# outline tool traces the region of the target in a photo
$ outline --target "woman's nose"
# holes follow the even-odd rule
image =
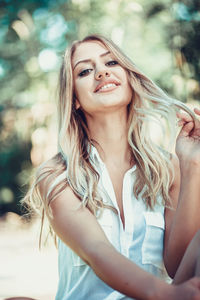
[[[95,75],[95,78],[96,80],[100,80],[107,77],[110,77],[110,71],[107,69],[100,69],[102,70],[98,70]]]

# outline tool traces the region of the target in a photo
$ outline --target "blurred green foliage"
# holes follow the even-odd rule
[[[32,169],[56,152],[56,133],[55,104],[57,80],[61,58],[67,45],[73,40],[82,38],[86,35],[92,33],[100,33],[112,38],[134,61],[138,66],[168,92],[175,97],[192,104],[196,103],[200,97],[200,4],[199,0],[174,1],[170,0],[112,0],[108,1],[104,0],[1,0],[0,5],[0,142],[0,215],[10,210],[20,213],[19,200],[25,191]]]

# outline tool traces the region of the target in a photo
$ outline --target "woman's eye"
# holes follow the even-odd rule
[[[82,71],[77,75],[81,77],[89,74],[92,70],[93,69],[86,69]]]
[[[118,64],[118,62],[114,60],[107,62],[106,65],[111,66]]]

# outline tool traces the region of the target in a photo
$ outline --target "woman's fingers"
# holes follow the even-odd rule
[[[200,109],[196,108],[194,108],[194,112],[199,115],[200,115]]]
[[[194,126],[194,122],[190,121],[191,122],[188,122],[184,124],[183,125],[183,126],[179,134],[179,137],[185,137],[189,136],[191,131],[193,130]]]
[[[185,121],[181,120],[180,121],[179,119],[177,123],[179,127],[183,126],[185,123]]]
[[[189,122],[193,120],[193,119],[188,113],[179,111],[179,112],[176,113],[177,117],[182,120],[186,122]],[[200,109],[198,108],[194,108],[195,115],[196,113],[199,117],[200,115]]]
[[[177,112],[176,114],[179,119],[185,122],[189,122],[193,120],[191,116],[189,114],[181,112]]]
[[[196,139],[198,138],[199,140],[200,136],[200,122],[199,118],[193,118],[188,114],[184,112],[177,112],[178,122],[177,121],[178,126],[182,127],[179,134],[179,137],[192,137]],[[198,108],[194,108],[194,113],[197,115],[195,116],[200,116],[200,109]]]

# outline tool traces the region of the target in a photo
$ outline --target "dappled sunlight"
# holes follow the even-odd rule
[[[44,128],[38,128],[33,132],[31,137],[32,143],[32,149],[30,155],[33,166],[37,166],[46,160],[51,158],[52,156],[56,154],[57,150],[57,145],[55,132],[52,132],[43,127]]]
[[[57,281],[57,252],[50,240],[40,253],[38,249],[39,227],[39,220],[35,220],[29,223],[24,222],[18,215],[22,214],[19,201],[26,193],[31,174],[36,167],[56,154],[57,150],[57,133],[56,102],[58,95],[58,85],[59,69],[66,47],[73,41],[91,33],[100,33],[112,38],[134,62],[138,67],[174,98],[184,101],[192,109],[199,106],[200,90],[200,54],[199,36],[200,12],[195,1],[177,1],[173,2],[169,0],[143,0],[139,1],[125,0],[70,0],[42,0],[40,1],[23,1],[23,8],[21,1],[4,1],[5,5],[1,6],[0,23],[0,83],[1,87],[0,100],[0,161],[1,167],[0,182],[0,300],[12,296],[23,296],[31,297],[41,300],[54,300]],[[158,124],[159,118],[149,124],[150,136],[156,143],[160,144],[164,135]],[[164,140],[169,140],[167,131]]]
[[[38,59],[39,65],[42,70],[46,72],[46,71],[50,71],[55,68],[58,64],[58,58],[55,52],[56,51],[54,51],[50,49],[43,49],[39,54]]]
[[[28,39],[30,34],[29,33],[28,27],[21,21],[20,20],[16,20],[16,22],[15,20],[11,26],[12,26],[12,27],[16,32],[20,38],[20,39],[24,40]]]
[[[39,220],[32,220],[32,222],[27,222],[14,213],[7,213],[4,217],[0,218],[0,287],[1,285],[0,294],[0,298],[1,300],[7,297],[24,296],[35,298],[39,300],[53,300],[55,296],[58,278],[57,267],[57,251],[52,239],[50,237],[47,243],[43,245],[41,250],[39,250],[39,238],[40,224]],[[46,227],[44,235],[46,235],[48,229]]]

